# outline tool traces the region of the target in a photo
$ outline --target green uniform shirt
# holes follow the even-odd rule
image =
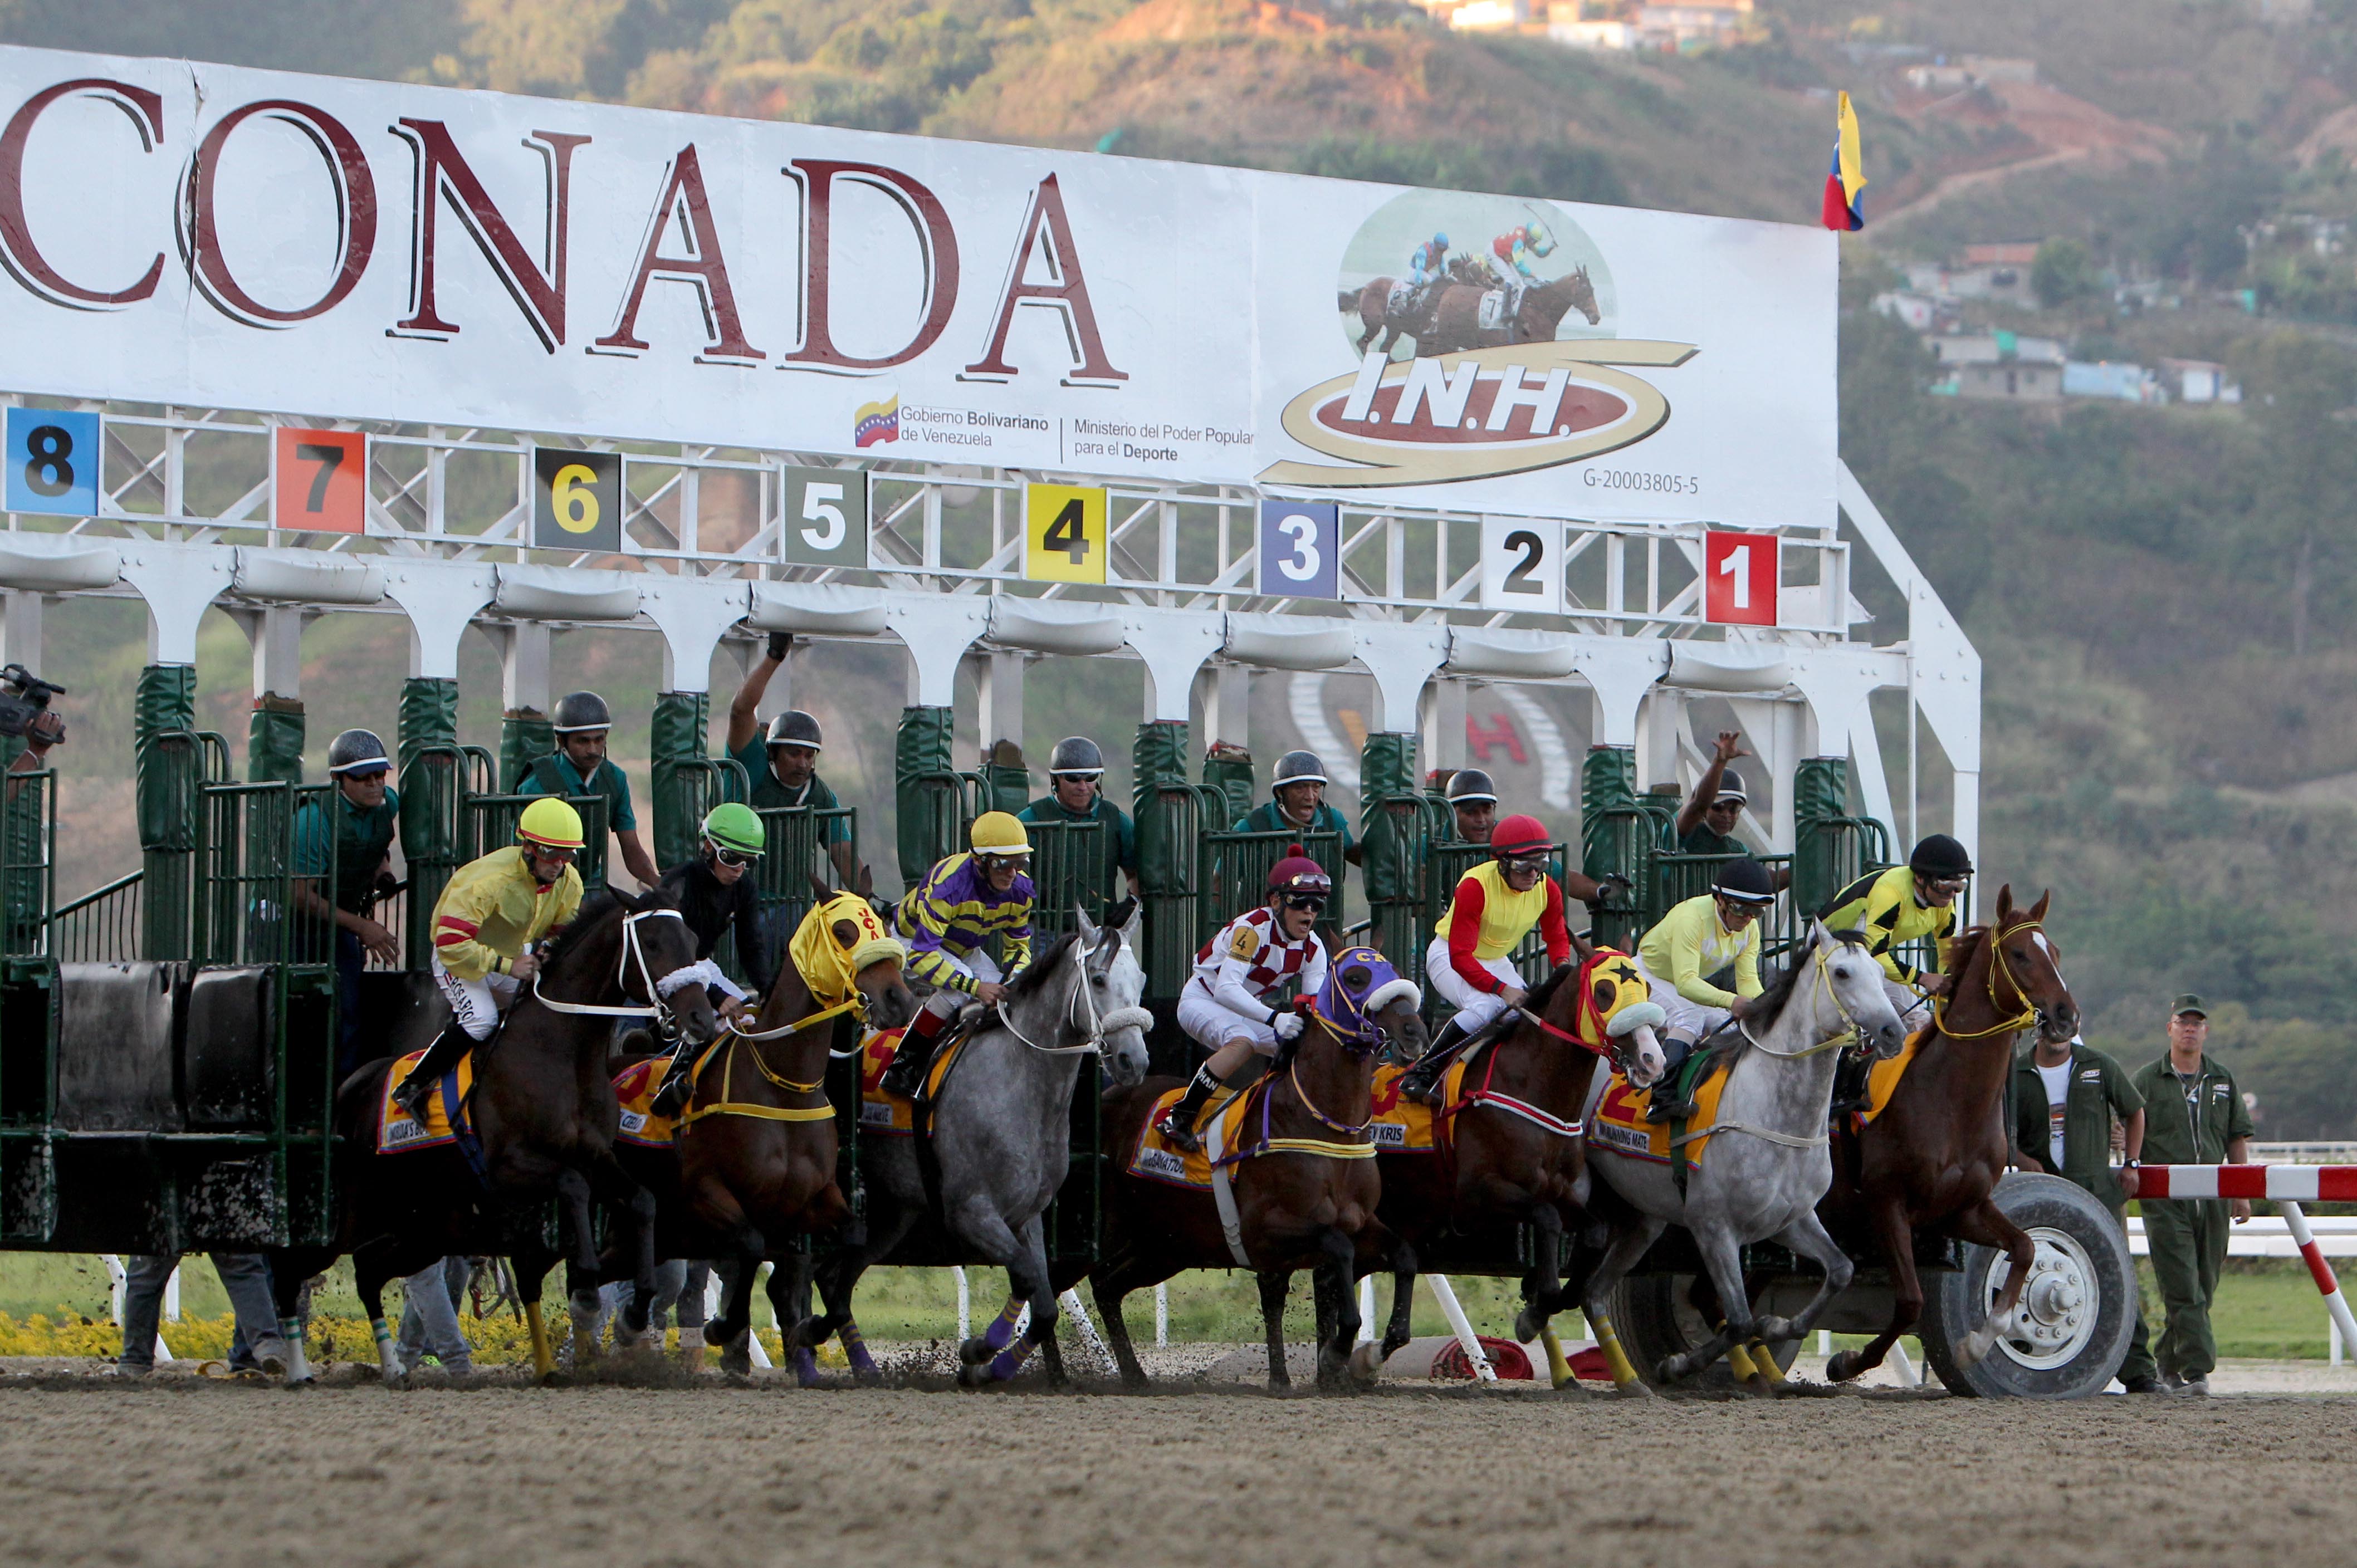
[[[821,811],[838,810],[841,802],[829,786],[815,772],[801,789],[791,789],[779,781],[770,765],[765,737],[758,735],[735,753],[736,759],[746,768],[751,780],[750,806],[757,811],[807,807]],[[848,818],[823,818],[820,828],[823,843],[850,843],[851,832]]]
[[[2147,1123],[2140,1160],[2147,1165],[2224,1164],[2229,1142],[2255,1135],[2255,1124],[2231,1073],[2204,1056],[2199,1072],[2189,1080],[2173,1072],[2167,1052],[2134,1075],[2131,1082],[2147,1105]]]
[[[1346,852],[1355,846],[1356,841],[1345,818],[1334,807],[1322,801],[1314,809],[1311,823],[1306,828],[1291,822],[1275,800],[1264,803],[1235,823],[1231,832],[1279,832],[1339,833],[1341,845]]]
[[[2075,1183],[2116,1209],[2125,1200],[2110,1162],[2110,1122],[2115,1113],[2123,1121],[2147,1107],[2143,1097],[2116,1061],[2102,1051],[2079,1044],[2072,1047],[2068,1064],[2068,1088],[2063,1114],[2063,1156],[2061,1169],[2055,1172],[2050,1152],[2050,1104],[2032,1051],[2018,1056],[2015,1068],[2016,1141],[2018,1148],[2036,1158],[2040,1165]]]
[[[587,781],[563,752],[553,752],[534,759],[516,791],[525,795],[603,796],[607,801],[608,827],[614,832],[634,832],[637,826],[627,778],[609,757],[603,759]]]
[[[1029,803],[1018,814],[1018,820],[1029,825],[1092,822],[1104,824],[1100,837],[1107,857],[1102,886],[1109,897],[1119,897],[1126,889],[1116,885],[1119,872],[1135,872],[1137,865],[1135,831],[1131,818],[1100,792],[1088,811],[1073,813],[1051,793]]]
[[[1750,856],[1753,853],[1749,846],[1735,837],[1717,834],[1705,823],[1699,823],[1678,840],[1677,853],[1689,854]]]
[[[294,875],[314,879],[327,876],[330,863],[328,811],[333,811],[335,886],[331,902],[340,910],[357,914],[369,902],[377,875],[395,833],[400,803],[397,790],[387,788],[382,803],[371,811],[355,808],[333,785],[324,811],[320,802],[307,802],[297,814],[294,828]]]

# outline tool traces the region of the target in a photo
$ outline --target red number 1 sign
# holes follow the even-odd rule
[[[1774,534],[1712,532],[1706,535],[1705,619],[1711,623],[1772,627],[1778,623],[1778,596],[1780,581],[1779,538]]]
[[[302,429],[282,426],[275,432],[273,525],[281,530],[308,530],[358,534],[365,532],[367,467],[366,435],[362,432]]]

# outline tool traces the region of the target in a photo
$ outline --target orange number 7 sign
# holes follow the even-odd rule
[[[357,534],[364,532],[367,489],[367,437],[362,432],[300,429],[282,426],[274,433],[273,525],[279,530],[307,530]]]

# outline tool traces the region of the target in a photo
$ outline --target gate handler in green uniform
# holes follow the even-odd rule
[[[791,650],[791,633],[770,633],[762,657],[749,671],[729,705],[726,749],[746,769],[751,780],[750,806],[756,811],[808,807],[815,811],[839,809],[839,798],[816,770],[824,738],[818,720],[807,712],[792,708],[780,712],[763,728],[757,714],[770,681]],[[833,863],[842,887],[856,885],[857,874],[849,823],[840,817],[825,819],[821,826],[827,856]],[[811,867],[787,867],[794,887]]]
[[[2147,1103],[2143,1161],[2153,1165],[2245,1164],[2255,1123],[2231,1074],[2203,1052],[2210,1026],[2201,996],[2181,993],[2172,1004],[2168,1053],[2133,1075],[2132,1083]],[[2246,1199],[2141,1199],[2140,1206],[2152,1263],[2164,1301],[2167,1321],[2154,1351],[2164,1380],[2187,1393],[2205,1396],[2217,1355],[2209,1316],[2227,1244],[2227,1222],[2247,1222],[2252,1213]]]
[[[2134,1182],[2145,1134],[2146,1103],[2116,1060],[2077,1039],[2051,1046],[2042,1036],[2015,1062],[2016,1160],[2023,1169],[2056,1175],[2079,1186],[2104,1205],[2125,1234],[2125,1203]],[[2129,1394],[2166,1393],[2151,1353],[2139,1293],[2130,1298],[2134,1326],[2130,1348],[2116,1375]],[[2110,1167],[2111,1119],[2116,1113],[2123,1126],[2126,1165],[2117,1171]]]
[[[390,884],[389,850],[398,826],[401,797],[388,783],[392,765],[385,747],[375,733],[356,727],[339,734],[329,745],[328,773],[334,788],[325,800],[307,802],[296,813],[293,833],[294,906],[317,922],[312,929],[332,929],[338,998],[337,1082],[359,1067],[360,978],[371,956],[394,964],[400,957],[398,939],[372,917],[381,885]],[[326,887],[333,849],[334,887]]]
[[[1094,822],[1103,824],[1100,837],[1103,863],[1094,881],[1109,902],[1118,897],[1118,886],[1125,876],[1129,896],[1140,893],[1135,828],[1131,818],[1104,796],[1101,785],[1105,769],[1101,748],[1089,737],[1075,736],[1060,740],[1049,754],[1049,794],[1028,803],[1017,819],[1028,825]]]
[[[566,694],[556,703],[551,718],[558,749],[534,759],[516,790],[522,795],[604,796],[608,824],[619,844],[625,867],[643,890],[655,887],[660,876],[638,829],[627,778],[607,755],[611,721],[608,703],[596,693],[584,691]]]

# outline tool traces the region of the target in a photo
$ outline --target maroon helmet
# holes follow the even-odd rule
[[[1288,846],[1288,854],[1272,867],[1267,879],[1267,889],[1273,895],[1288,894],[1330,897],[1332,890],[1330,878],[1319,865],[1304,854],[1299,844]]]

